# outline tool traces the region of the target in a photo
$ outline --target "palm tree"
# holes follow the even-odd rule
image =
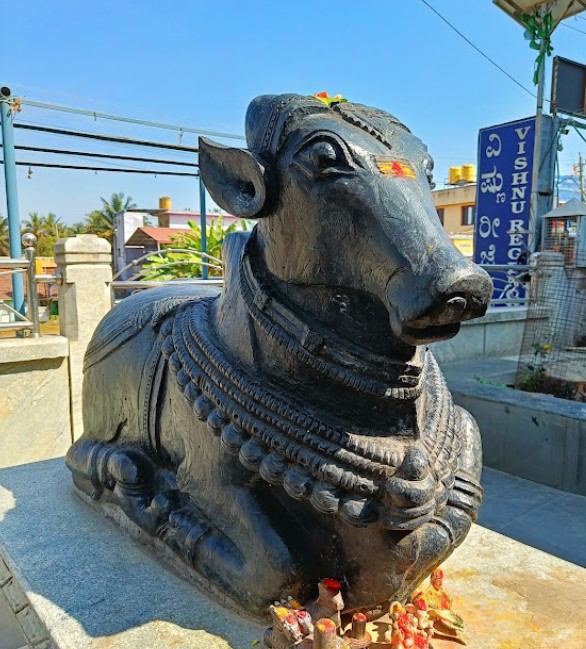
[[[64,236],[73,236],[79,234],[83,234],[88,232],[86,223],[77,222],[67,227]]]
[[[115,226],[115,218],[116,214],[136,207],[130,196],[126,198],[122,191],[117,193],[113,193],[109,201],[101,197],[102,205],[102,210],[94,210],[86,216],[87,232],[97,234],[107,239],[112,243],[113,234]]]
[[[46,216],[40,216],[37,212],[29,213],[29,219],[24,222],[24,229],[29,232],[33,233],[37,237],[36,251],[39,256],[51,256],[53,253],[53,247],[58,237],[66,231],[61,219],[51,212]]]
[[[8,221],[6,217],[0,216],[0,256],[9,256],[9,244]]]
[[[57,239],[60,235],[64,233],[66,228],[63,223],[61,219],[54,214],[50,213],[44,218],[44,222],[46,233],[52,235]]]
[[[29,219],[24,221],[23,225],[25,230],[35,235],[38,242],[46,234],[45,217],[41,216],[36,212],[32,212],[34,213],[29,213]]]

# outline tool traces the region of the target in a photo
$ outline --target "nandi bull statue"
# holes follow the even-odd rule
[[[455,405],[427,344],[456,335],[462,321],[484,315],[492,290],[489,276],[461,255],[441,228],[430,192],[432,161],[425,147],[400,121],[380,110],[348,102],[326,104],[316,98],[285,95],[257,97],[245,116],[248,150],[225,147],[201,138],[199,160],[201,174],[214,201],[233,215],[259,219],[252,233],[231,234],[224,244],[225,282],[223,289],[170,286],[143,292],[123,300],[102,320],[85,355],[84,434],[71,448],[66,459],[77,488],[95,500],[119,507],[129,519],[181,557],[200,586],[213,596],[251,616],[264,615],[270,602],[290,595],[304,600],[321,577],[330,576],[342,581],[347,609],[372,609],[385,600],[405,600],[418,584],[464,540],[481,502],[481,445],[477,425],[468,413]]]

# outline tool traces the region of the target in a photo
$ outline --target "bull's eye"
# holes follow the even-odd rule
[[[322,136],[315,137],[304,145],[298,152],[295,157],[295,165],[308,175],[315,177],[329,177],[347,173],[352,171],[349,156],[345,151],[344,145],[335,138],[321,135]]]
[[[314,144],[308,149],[307,154],[308,161],[312,163],[317,169],[325,169],[335,165],[337,158],[337,154],[333,145],[328,142],[322,141]]]

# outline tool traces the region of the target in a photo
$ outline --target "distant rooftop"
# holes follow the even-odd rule
[[[154,227],[144,226],[136,229],[126,243],[127,246],[139,246],[150,247],[154,244],[163,245],[173,244],[172,237],[181,234],[192,232],[190,229],[161,227]]]

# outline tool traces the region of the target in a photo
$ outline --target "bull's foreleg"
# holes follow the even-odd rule
[[[226,555],[222,547],[210,547],[205,559],[210,581],[218,585],[233,598],[238,598],[245,608],[264,616],[268,604],[283,595],[296,595],[300,587],[297,565],[280,535],[276,532],[267,515],[259,503],[253,486],[254,478],[233,458],[228,457],[219,447],[215,449],[218,439],[212,438],[207,440],[205,461],[201,454],[193,455],[178,471],[178,482],[188,498],[205,512],[206,517],[220,529],[227,543],[232,549],[236,560],[226,561]]]
[[[429,575],[432,570],[445,560],[464,540],[477,516],[478,510],[482,502],[482,489],[480,482],[482,467],[482,453],[480,433],[474,418],[463,408],[456,406],[456,430],[461,442],[461,448],[454,483],[449,492],[446,506],[428,523],[403,538],[394,551],[405,561],[406,556],[412,563],[405,576],[405,583],[412,583]],[[407,597],[412,593],[404,592],[402,596]]]
[[[222,518],[222,530],[237,548],[242,560],[241,571],[237,577],[240,581],[240,592],[242,592],[242,583],[246,584],[246,595],[259,613],[265,614],[267,605],[281,596],[288,595],[298,596],[301,584],[296,563],[290,551],[279,534],[275,530],[266,514],[259,505],[250,487],[231,487],[225,487],[222,495],[224,514]]]

